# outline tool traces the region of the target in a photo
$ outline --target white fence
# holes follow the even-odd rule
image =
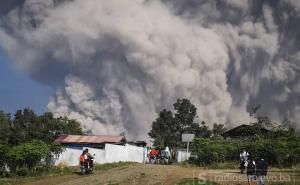
[[[191,156],[191,152],[190,150],[187,155],[187,151],[184,149],[178,149],[176,152],[176,161],[179,162],[186,161],[188,157],[189,158]]]
[[[105,149],[102,149],[88,148],[90,154],[95,155],[94,163],[100,163],[98,164],[117,162],[124,161],[122,162],[129,161],[134,162],[143,163],[146,161],[147,151],[147,149],[143,147],[139,147],[131,145],[125,144],[127,145],[119,145],[105,144]],[[80,147],[67,147],[65,151],[61,154],[58,157],[55,161],[55,165],[63,164],[69,166],[75,166],[79,164],[79,157],[81,154],[84,148]]]

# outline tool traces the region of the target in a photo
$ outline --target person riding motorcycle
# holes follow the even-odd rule
[[[94,157],[88,152],[88,149],[85,149],[85,156],[86,156],[85,160],[88,166],[88,168],[92,169],[93,167],[93,161]]]
[[[83,173],[87,174],[92,173],[93,169],[93,161],[94,157],[88,152],[88,149],[85,149],[80,156],[80,165],[81,173]]]

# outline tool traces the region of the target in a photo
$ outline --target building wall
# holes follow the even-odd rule
[[[125,146],[121,145],[105,144],[105,149],[98,149],[86,147],[76,147],[72,146],[72,147],[68,146],[64,152],[58,156],[54,163],[57,165],[61,164],[69,166],[75,166],[79,164],[79,158],[81,154],[84,149],[88,148],[90,154],[95,155],[94,163],[98,163],[99,164],[117,162],[124,161],[122,162],[129,161],[134,162],[143,163],[146,161],[146,157],[147,149],[143,147],[139,147],[126,144]]]

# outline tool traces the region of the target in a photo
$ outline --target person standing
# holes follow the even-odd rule
[[[169,161],[171,158],[171,153],[168,146],[167,145],[165,149],[167,160],[168,158],[168,162],[166,163],[169,163]]]
[[[247,164],[249,153],[244,149],[240,154],[240,169],[242,174],[243,172],[244,171],[246,166],[247,166]]]
[[[268,166],[265,160],[263,159],[262,159],[257,162],[256,173],[258,177],[258,184],[260,185],[264,185],[265,176],[267,175]]]
[[[248,184],[251,185],[251,181],[256,180],[255,171],[256,171],[255,169],[255,165],[256,167],[255,160],[254,162],[250,156],[248,156],[247,171]]]

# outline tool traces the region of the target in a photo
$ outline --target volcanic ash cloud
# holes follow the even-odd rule
[[[260,104],[272,107],[272,101],[276,101],[274,105],[283,105],[285,110],[269,109],[265,113],[279,119],[289,114],[294,120],[300,111],[296,104],[286,105],[286,103],[298,96],[300,92],[290,88],[295,83],[300,84],[298,75],[295,71],[300,67],[298,63],[285,60],[281,37],[286,40],[280,32],[280,26],[273,16],[274,7],[270,4],[263,5],[257,20],[252,20],[251,9],[254,5],[245,1],[229,1],[221,6],[227,6],[228,12],[223,10],[215,1],[183,1],[103,0],[75,1],[26,0],[23,5],[13,9],[1,19],[0,26],[0,44],[11,58],[15,66],[29,74],[33,79],[58,89],[56,93],[49,99],[48,109],[58,116],[66,116],[80,120],[85,130],[98,134],[116,134],[125,131],[130,139],[145,139],[152,122],[162,108],[171,108],[178,97],[189,98],[197,106],[200,119],[208,122],[229,123],[247,122],[249,120],[248,111],[250,104],[259,100]],[[268,87],[285,88],[285,91],[271,91],[262,87]],[[267,95],[275,100],[264,100],[262,97]],[[294,61],[299,61],[299,56],[295,54]],[[291,2],[277,6],[288,6]],[[204,7],[212,11],[205,11]],[[295,8],[295,15],[299,15]],[[286,22],[290,19],[287,15]]]

